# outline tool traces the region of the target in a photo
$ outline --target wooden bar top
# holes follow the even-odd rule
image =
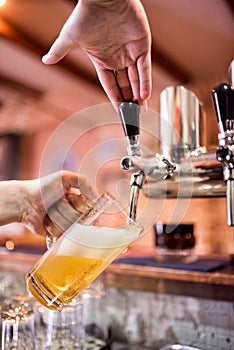
[[[117,263],[112,263],[103,273],[103,279],[106,287],[111,287],[158,293],[192,296],[204,298],[228,301],[234,301],[234,265],[228,264],[223,268],[213,272],[205,272],[181,270],[169,268],[164,268]],[[33,265],[35,261],[39,259],[40,255],[35,254],[9,253],[10,254],[0,255],[0,261],[1,271],[18,272],[23,274],[27,272],[29,268]]]
[[[106,286],[127,289],[147,291],[151,292],[184,295],[212,299],[230,301],[234,301],[234,266],[227,261],[227,266],[212,272],[206,272],[182,270],[171,268],[145,266],[117,263],[119,264],[112,264],[104,271],[104,282]]]

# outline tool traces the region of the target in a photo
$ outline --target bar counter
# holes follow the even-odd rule
[[[104,285],[105,295],[101,301],[101,311],[98,315],[98,319],[104,319],[106,324],[110,325],[115,341],[126,344],[126,349],[131,349],[130,345],[133,344],[133,348],[159,349],[167,344],[183,344],[192,345],[198,348],[208,350],[234,350],[234,332],[233,328],[234,314],[234,277],[233,266],[229,265],[212,272],[203,272],[193,271],[124,264],[118,259],[103,272],[101,280]],[[1,275],[11,275],[11,286],[8,288],[12,294],[22,292],[25,287],[24,275],[40,256],[39,254],[6,253],[0,255]]]
[[[117,288],[137,290],[147,291],[164,294],[174,294],[188,296],[200,297],[208,299],[213,299],[227,301],[234,301],[234,274],[231,265],[217,272],[203,272],[185,271],[166,268],[159,268],[121,264],[113,264],[106,269],[104,276],[104,281],[106,286],[113,286]]]
[[[209,299],[228,301],[234,301],[234,267],[226,257],[227,265],[212,272],[191,271],[172,268],[144,266],[121,263],[121,259],[116,263],[111,264],[103,273],[103,281],[106,287],[112,287],[122,289],[128,289],[142,291],[147,291],[155,293],[180,295],[198,297]],[[9,253],[0,255],[0,261],[1,271],[18,272],[24,274],[34,263],[39,258],[38,254]],[[144,254],[150,256],[150,253],[146,252]],[[136,251],[133,256],[137,255]]]

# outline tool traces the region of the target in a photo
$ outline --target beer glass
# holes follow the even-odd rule
[[[131,220],[122,208],[119,202],[110,194],[106,192],[94,203],[89,211],[82,216],[47,250],[26,275],[26,281],[29,290],[35,298],[48,308],[54,310],[62,310],[64,305],[68,304],[84,289],[122,252],[127,248],[130,243],[140,236],[143,231],[141,225]]]
[[[75,299],[73,302],[65,306],[61,312],[59,311],[50,310],[44,307],[43,318],[43,322],[45,330],[45,335],[43,345],[43,350],[48,350],[52,349],[54,350],[71,349],[75,349],[79,350],[84,349],[85,339],[85,331],[83,321],[83,305],[81,301]]]
[[[17,295],[11,299],[5,300],[1,306],[1,323],[2,327],[1,348],[3,350],[15,350],[38,349],[35,335],[34,318],[33,310],[30,304],[30,299],[25,296]]]

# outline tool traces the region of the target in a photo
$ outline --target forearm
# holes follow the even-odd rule
[[[1,181],[0,184],[0,225],[3,225],[14,222],[20,222],[23,214],[23,205],[25,194],[22,181],[12,180],[10,181]]]

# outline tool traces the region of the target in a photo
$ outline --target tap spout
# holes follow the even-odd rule
[[[137,208],[138,201],[140,190],[141,190],[145,179],[145,175],[143,171],[139,171],[139,172],[134,173],[131,175],[131,179],[130,183],[131,187],[130,193],[129,212],[129,217],[134,221],[136,220]]]
[[[128,158],[131,159],[131,157],[137,158],[141,158],[143,153],[139,140],[139,118],[140,106],[136,103],[132,101],[125,101],[119,105],[119,114],[122,124],[124,132],[127,142],[127,150],[128,156],[125,163],[126,165],[121,167],[126,170],[127,163],[128,163],[131,168],[131,181],[130,183],[131,187],[130,191],[129,210],[129,216],[134,222],[136,219],[136,215],[139,193],[142,188],[144,182],[145,176],[144,172],[139,167],[133,169],[130,164],[130,161],[128,161]]]
[[[158,179],[166,179],[170,177],[174,173],[175,169],[176,168],[174,164],[164,157],[157,155],[159,156],[151,157],[141,157],[127,156],[123,158],[122,159],[120,164],[122,168],[123,169],[129,171],[133,174],[139,173],[140,172],[144,173],[144,176],[150,176],[151,178]]]
[[[227,222],[228,226],[234,226],[234,180],[233,178],[228,180],[226,186],[227,184],[227,191],[226,189],[227,197]]]
[[[148,158],[144,157],[132,156],[127,156],[122,159],[120,164],[123,169],[131,173],[131,179],[130,183],[131,187],[130,196],[129,211],[129,215],[131,219],[136,220],[136,212],[138,200],[140,189],[142,189],[146,176],[150,176],[151,178],[162,179],[166,179],[172,175],[175,169],[175,165],[168,160],[163,157],[150,157]]]
[[[139,116],[140,106],[136,103],[132,101],[125,101],[119,105],[119,113],[122,124],[128,145],[127,150],[128,155],[122,159],[120,164],[123,169],[129,171],[131,174],[131,184],[129,210],[129,215],[132,220],[136,220],[136,215],[139,193],[147,176],[155,178],[165,179],[171,176],[175,169],[175,165],[165,158],[160,156],[150,157],[144,157],[141,145],[139,141]]]

